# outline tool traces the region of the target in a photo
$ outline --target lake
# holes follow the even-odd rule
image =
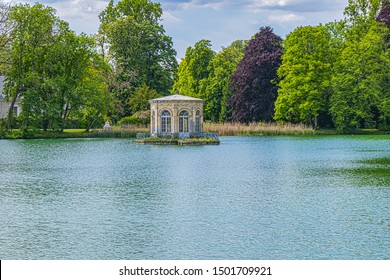
[[[137,145],[133,139],[0,140],[0,259],[255,259],[337,259],[390,259],[390,136],[319,136],[315,137],[221,137],[221,146],[191,147]]]

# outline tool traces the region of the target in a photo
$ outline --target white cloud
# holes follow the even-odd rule
[[[176,3],[178,9],[187,10],[197,8],[203,8],[210,9],[219,10],[225,7],[229,2],[230,1],[222,1],[224,0],[216,1],[211,1],[198,0],[194,0],[190,1],[184,1],[180,3]]]
[[[176,24],[184,21],[182,19],[175,16],[170,12],[168,11],[164,11],[163,14],[162,18],[164,23],[172,24]]]
[[[305,19],[305,17],[296,15],[297,14],[290,13],[288,14],[273,14],[269,16],[267,18],[270,23],[286,23],[303,22]]]
[[[57,15],[62,19],[69,22],[71,29],[89,34],[95,33],[99,27],[100,23],[98,16],[107,6],[107,2],[103,0],[63,0],[50,4],[50,5],[57,10]]]
[[[320,0],[322,1],[314,0],[239,0],[241,1],[233,0],[160,0],[159,2],[170,10],[184,10],[202,8],[209,8],[217,10],[224,9],[244,10],[246,11],[259,12],[259,10],[277,10],[307,12],[316,12],[336,11],[344,7],[348,2],[348,0]]]
[[[57,12],[60,17],[73,18],[81,18],[85,17],[89,18],[91,16],[97,16],[100,12],[106,8],[107,2],[103,0],[65,0],[53,3],[52,2],[51,6],[57,9]]]

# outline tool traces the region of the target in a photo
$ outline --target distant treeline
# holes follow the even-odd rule
[[[343,20],[322,25],[300,27],[288,34],[285,40],[274,34],[271,27],[262,27],[250,40],[234,42],[217,53],[212,50],[210,41],[202,40],[187,49],[185,56],[178,66],[171,38],[166,33],[161,23],[162,9],[160,4],[147,0],[122,0],[116,4],[111,0],[106,8],[99,16],[101,24],[98,32],[91,36],[75,34],[69,27],[68,23],[58,18],[54,9],[37,3],[33,5],[25,4],[11,5],[0,1],[0,70],[6,77],[4,92],[11,102],[21,102],[22,112],[19,117],[14,117],[11,106],[7,122],[0,124],[7,128],[22,127],[61,131],[69,127],[79,127],[86,128],[101,127],[106,119],[115,124],[135,114],[149,109],[148,100],[161,96],[176,93],[205,99],[205,120],[216,122],[239,122],[243,123],[262,122],[300,123],[318,128],[336,128],[340,131],[349,131],[361,128],[390,128],[390,32],[390,2],[386,0],[349,0]]]

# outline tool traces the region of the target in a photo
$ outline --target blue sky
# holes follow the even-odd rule
[[[298,26],[307,25],[315,25],[341,19],[348,0],[237,0],[216,0],[212,1],[200,0],[160,0],[161,5],[164,11],[162,22],[168,35],[173,38],[174,46],[178,53],[178,60],[184,56],[186,48],[193,45],[202,38],[210,40],[215,51],[220,51],[222,47],[230,45],[236,39],[249,39],[258,31],[261,26],[271,26],[276,34],[284,37]],[[54,7],[57,11],[57,15],[62,19],[70,23],[70,27],[78,33],[83,32],[90,34],[95,33],[99,25],[98,15],[107,5],[109,0],[26,0],[13,2],[27,2],[31,3],[38,2]]]

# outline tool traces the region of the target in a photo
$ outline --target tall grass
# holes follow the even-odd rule
[[[146,125],[125,125],[123,124],[119,127],[113,127],[113,130],[116,131],[129,132],[146,133],[150,131],[149,127]]]
[[[310,127],[306,126],[302,124],[293,124],[261,123],[253,122],[248,124],[234,123],[204,123],[204,130],[210,132],[217,132],[221,136],[247,136],[278,135],[312,135],[316,134],[315,130]]]

